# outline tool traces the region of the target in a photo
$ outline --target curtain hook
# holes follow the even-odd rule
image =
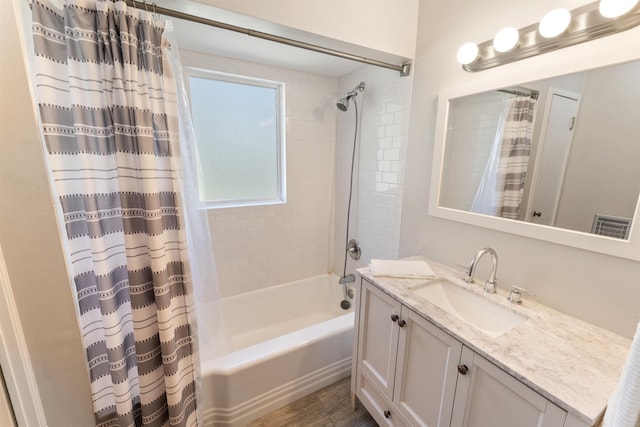
[[[145,0],[143,0],[145,11],[148,12],[147,3],[147,1]]]
[[[156,20],[160,20],[159,16],[156,10],[156,4],[155,2],[151,4],[152,8],[152,9],[155,21]]]

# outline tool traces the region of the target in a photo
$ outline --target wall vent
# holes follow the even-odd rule
[[[617,217],[598,214],[595,214],[591,232],[594,234],[621,239],[628,239],[632,221],[632,218]]]

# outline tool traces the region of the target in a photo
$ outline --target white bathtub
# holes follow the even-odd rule
[[[336,275],[327,274],[222,299],[218,304],[209,303],[198,306],[200,320],[202,392],[201,401],[206,426],[242,426],[263,415],[343,378],[350,375],[354,318],[353,309],[346,311],[340,308],[343,292]],[[216,339],[210,338],[220,321],[223,325],[224,333],[218,332]]]

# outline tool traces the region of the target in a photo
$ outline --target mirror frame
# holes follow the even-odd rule
[[[447,88],[439,92],[428,212],[432,216],[503,232],[550,242],[627,259],[640,261],[640,196],[638,199],[628,240],[624,240],[582,232],[531,223],[522,221],[496,217],[439,206],[439,200],[446,133],[450,104],[449,100],[501,88],[588,70],[639,60],[640,42],[634,42],[628,39],[635,37],[627,32],[620,34],[628,38],[616,36],[585,44],[587,49],[591,43],[608,42],[602,46],[607,50],[597,50],[587,55],[583,55],[570,61],[558,59],[559,66],[549,67],[547,62],[536,67],[519,67],[519,72],[504,73],[499,70],[488,78],[464,85]],[[554,55],[559,52],[555,52],[544,56]]]

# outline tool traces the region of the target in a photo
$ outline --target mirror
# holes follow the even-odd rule
[[[640,260],[640,253],[631,248],[631,232],[640,194],[640,60],[479,91],[450,90],[441,92],[430,208],[430,214],[486,227]]]

